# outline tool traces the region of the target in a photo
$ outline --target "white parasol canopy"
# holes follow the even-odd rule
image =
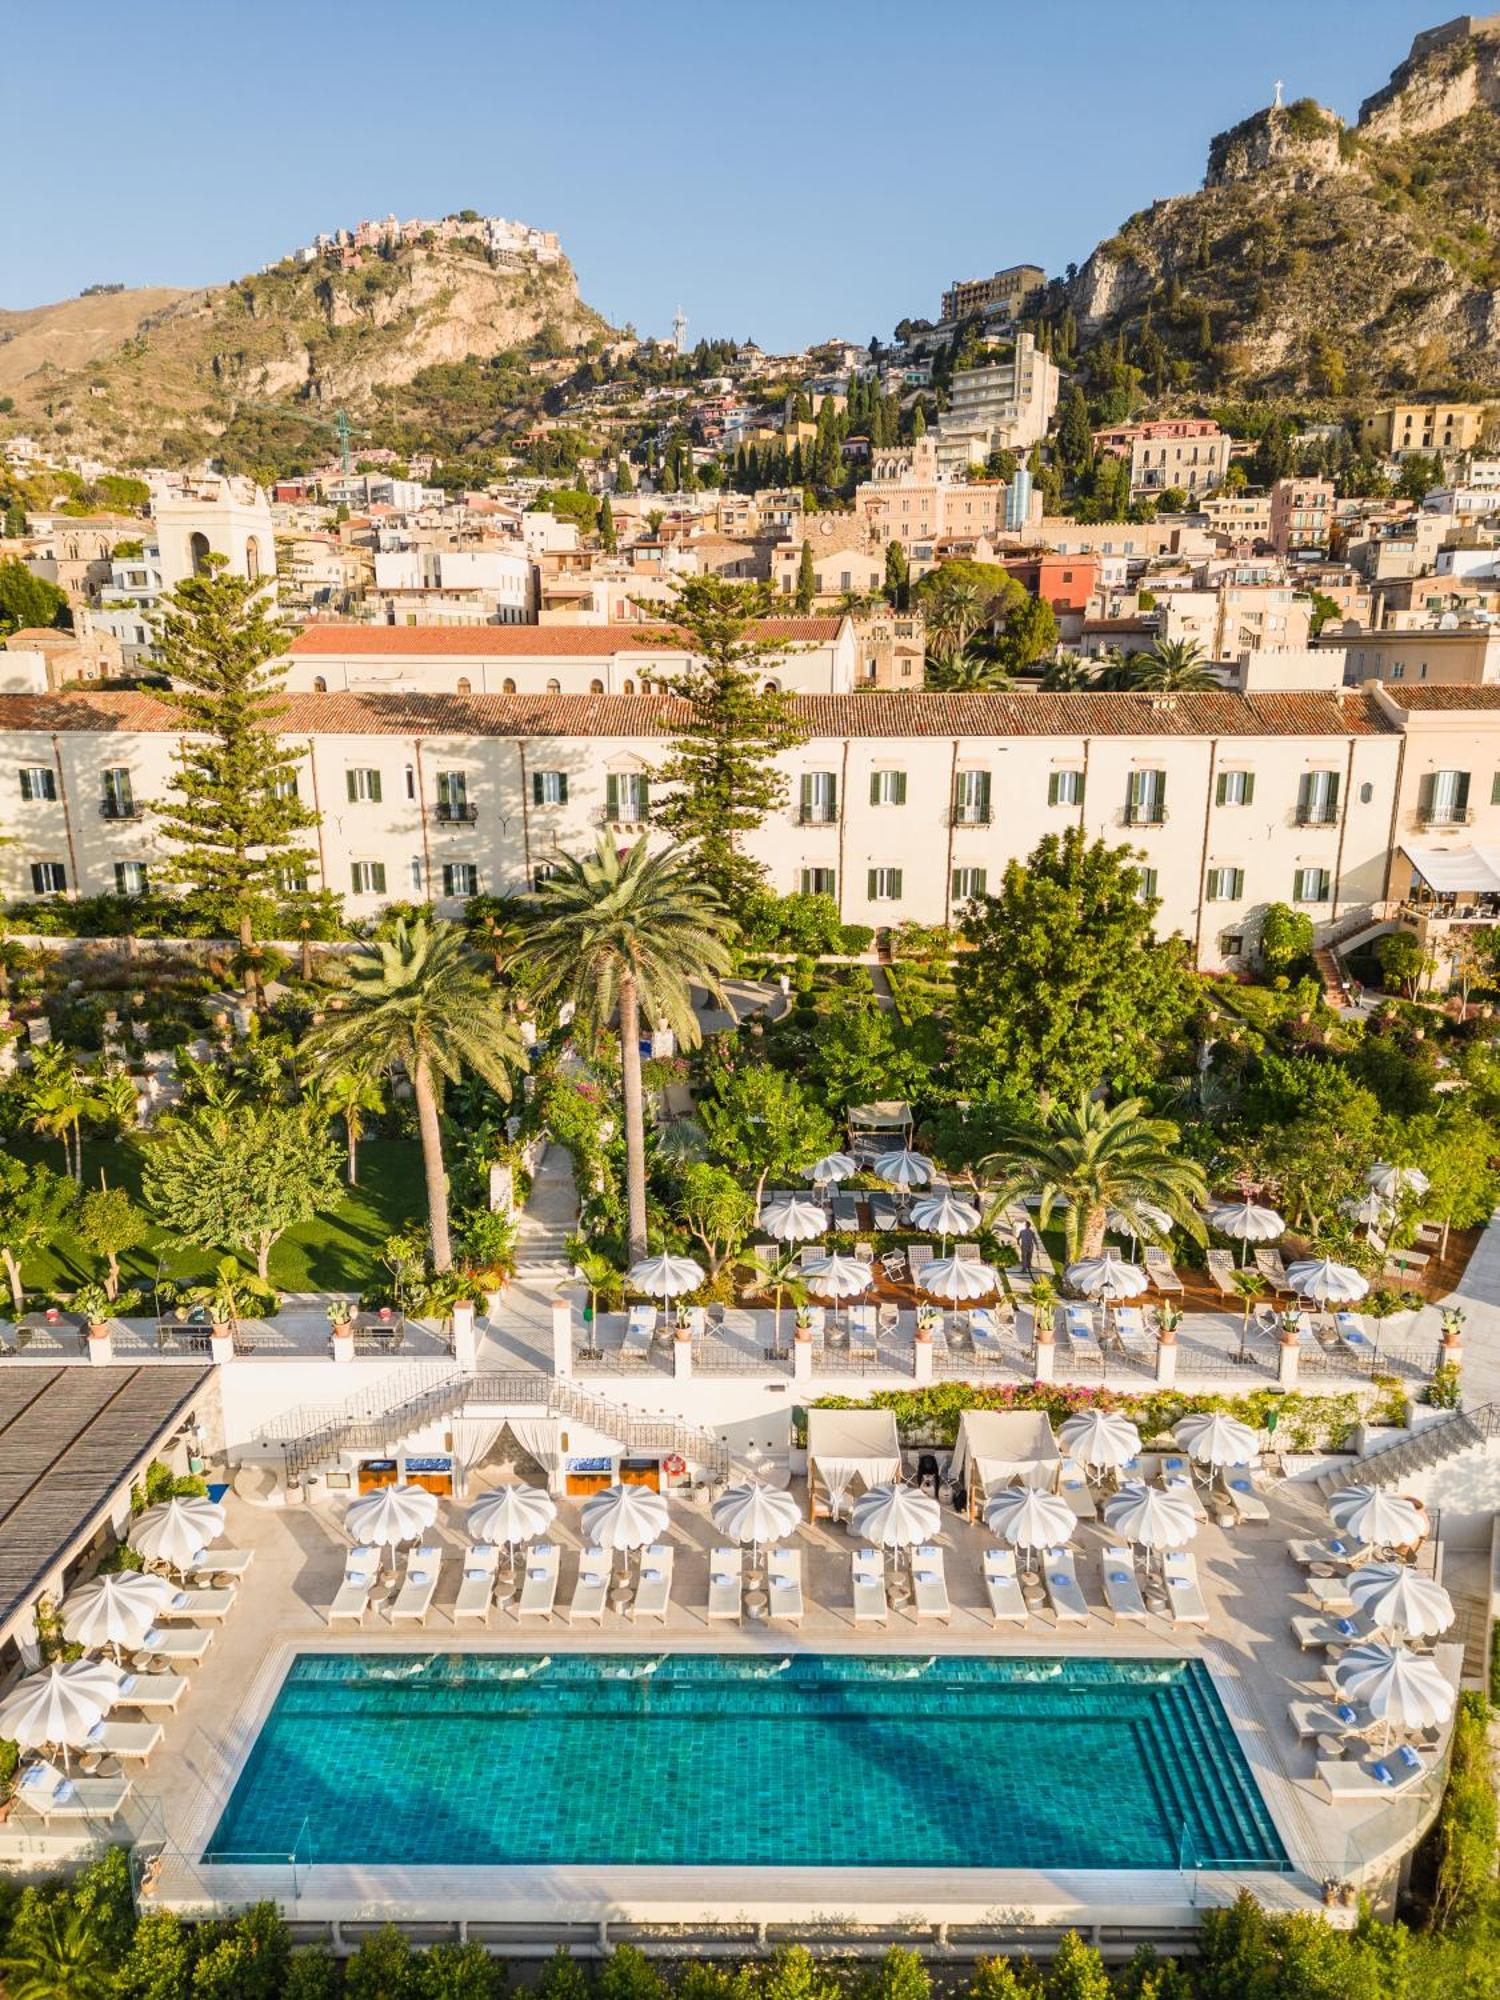
[[[1451,1713],[1456,1701],[1455,1690],[1431,1657],[1414,1653],[1403,1647],[1373,1641],[1352,1646],[1333,1666],[1332,1673],[1340,1692],[1350,1701],[1364,1704],[1375,1717],[1387,1723],[1387,1733],[1397,1728],[1424,1728],[1442,1723]]]
[[[940,1530],[940,1513],[938,1501],[914,1487],[899,1483],[888,1483],[872,1487],[854,1502],[851,1517],[851,1531],[863,1539],[879,1546],[896,1547],[920,1544],[929,1540]]]
[[[1401,1563],[1376,1563],[1359,1568],[1349,1577],[1349,1590],[1355,1604],[1375,1628],[1412,1637],[1437,1636],[1453,1624],[1455,1613],[1449,1593],[1432,1579]]]
[[[1116,1234],[1129,1234],[1133,1241],[1139,1236],[1141,1224],[1164,1235],[1170,1232],[1174,1225],[1174,1218],[1156,1204],[1143,1200],[1134,1204],[1133,1213],[1127,1213],[1114,1207],[1107,1211],[1107,1227]]]
[[[834,1184],[853,1177],[859,1170],[857,1161],[847,1154],[836,1152],[822,1157],[807,1169],[807,1178],[816,1184]]]
[[[1355,1268],[1324,1258],[1298,1261],[1287,1267],[1287,1283],[1295,1287],[1299,1295],[1322,1304],[1353,1302],[1365,1296],[1369,1289],[1368,1281]]]
[[[1058,1439],[1071,1456],[1090,1468],[1116,1467],[1127,1464],[1139,1454],[1141,1441],[1137,1427],[1116,1412],[1095,1407],[1066,1420],[1061,1427]]]
[[[434,1524],[438,1509],[437,1496],[423,1488],[402,1482],[380,1488],[357,1499],[348,1506],[344,1519],[345,1528],[355,1546],[395,1546],[418,1538]]]
[[[915,1228],[934,1233],[942,1237],[963,1235],[967,1231],[978,1227],[980,1216],[978,1207],[948,1191],[926,1197],[912,1204],[910,1219]]]
[[[1147,1278],[1139,1267],[1120,1258],[1112,1248],[1108,1248],[1101,1256],[1081,1260],[1067,1267],[1064,1275],[1068,1284],[1088,1297],[1109,1300],[1131,1299],[1142,1295],[1148,1288]]]
[[[915,1282],[921,1290],[934,1297],[956,1302],[990,1296],[1000,1289],[998,1272],[988,1263],[953,1256],[931,1260],[920,1269]]]
[[[523,1484],[504,1484],[486,1493],[470,1508],[467,1519],[468,1531],[475,1541],[512,1546],[528,1541],[545,1531],[556,1516],[556,1506],[550,1495],[539,1488]]]
[[[898,1148],[877,1156],[873,1164],[873,1172],[879,1178],[894,1186],[904,1189],[928,1185],[932,1178],[932,1161],[925,1156],[905,1148]]]
[[[666,1300],[697,1288],[704,1280],[703,1268],[693,1259],[665,1253],[639,1261],[630,1267],[627,1280],[633,1290]]]
[[[0,1736],[26,1748],[54,1745],[65,1747],[82,1745],[119,1697],[120,1675],[116,1668],[101,1662],[81,1659],[70,1663],[54,1663],[23,1680],[0,1704]]]
[[[790,1196],[767,1204],[760,1213],[759,1225],[777,1240],[788,1242],[811,1241],[824,1235],[827,1228],[826,1216],[821,1206],[808,1200]]]
[[[1430,1187],[1429,1177],[1422,1169],[1413,1167],[1402,1168],[1387,1162],[1378,1162],[1368,1170],[1367,1181],[1377,1194],[1393,1202],[1406,1190],[1418,1195],[1424,1195]]]
[[[1404,1547],[1418,1542],[1427,1530],[1423,1512],[1414,1501],[1379,1488],[1357,1485],[1334,1492],[1329,1502],[1330,1517],[1338,1528],[1354,1536],[1362,1543],[1377,1547]]]
[[[1253,1203],[1246,1195],[1238,1201],[1216,1204],[1208,1210],[1208,1219],[1212,1227],[1222,1234],[1247,1246],[1252,1243],[1269,1242],[1281,1236],[1285,1228],[1284,1219],[1274,1209]]]
[[[1238,1466],[1252,1463],[1259,1455],[1259,1440],[1256,1432],[1249,1426],[1220,1412],[1201,1412],[1185,1418],[1176,1426],[1175,1437],[1195,1461],[1213,1466]]]
[[[132,1522],[128,1537],[130,1544],[146,1558],[164,1561],[180,1571],[186,1568],[225,1530],[224,1508],[202,1497],[175,1497],[146,1509]]]
[[[808,1289],[818,1297],[836,1300],[858,1296],[867,1290],[873,1282],[873,1272],[870,1266],[858,1260],[834,1254],[805,1267],[802,1275]]]
[[[1005,1487],[994,1493],[985,1506],[985,1520],[990,1532],[1012,1545],[1033,1549],[1066,1545],[1075,1533],[1077,1522],[1072,1508],[1062,1496],[1033,1487]]]
[[[655,1543],[668,1530],[668,1505],[664,1497],[648,1488],[634,1485],[613,1485],[587,1499],[582,1510],[581,1523],[585,1537],[598,1548],[625,1551]]]
[[[1191,1504],[1183,1495],[1152,1485],[1133,1482],[1104,1502],[1105,1524],[1146,1550],[1183,1548],[1196,1534],[1197,1523]]]
[[[712,1517],[719,1530],[737,1541],[758,1546],[779,1541],[795,1531],[801,1520],[801,1513],[796,1501],[789,1492],[753,1479],[727,1488],[712,1506]]]
[[[1390,1201],[1372,1189],[1362,1199],[1346,1201],[1340,1204],[1342,1211],[1352,1219],[1369,1228],[1381,1226],[1392,1220],[1395,1212]]]
[[[74,1589],[62,1603],[62,1627],[66,1637],[88,1648],[105,1646],[135,1647],[177,1594],[176,1587],[164,1576],[129,1570],[98,1575]]]

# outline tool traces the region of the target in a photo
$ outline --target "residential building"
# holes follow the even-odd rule
[[[1222,482],[1230,460],[1232,440],[1210,419],[1170,419],[1104,428],[1093,433],[1096,449],[1124,460],[1129,465],[1131,497],[1145,497],[1178,488],[1192,501],[1213,492]]]
[[[1041,266],[1020,264],[995,272],[991,277],[966,280],[955,280],[943,294],[941,304],[941,321],[952,322],[978,314],[986,316],[996,315],[1012,321],[1020,315],[1030,294],[1046,283],[1046,274]]]
[[[1309,599],[1299,595],[1290,585],[1224,584],[1213,590],[1164,590],[1157,599],[1158,634],[1164,641],[1195,644],[1209,661],[1221,661],[1248,651],[1299,649],[1308,645],[1312,607]]]
[[[772,586],[782,597],[794,594],[800,577],[803,546],[811,546],[816,598],[821,604],[835,606],[851,593],[866,595],[880,590],[884,583],[885,561],[883,548],[825,547],[818,532],[821,522],[833,523],[835,516],[820,516],[809,521],[805,543],[779,545],[772,553]]]
[[[984,463],[992,453],[1001,450],[1024,452],[1045,435],[1059,395],[1059,372],[1050,356],[1039,349],[1031,333],[1019,332],[1001,346],[1001,358],[975,368],[956,371],[950,383],[950,404],[940,423],[937,448],[939,468],[949,472]]]
[[[1393,684],[1433,684],[1471,688],[1500,683],[1500,624],[1478,623],[1472,625],[1405,630],[1346,629],[1335,635],[1326,628],[1323,643],[1335,643],[1346,649],[1348,677],[1355,682],[1373,680]]]
[[[374,561],[376,592],[409,595],[421,592],[476,594],[489,613],[484,622],[515,624],[535,623],[537,603],[533,561],[521,544],[473,548],[418,545],[376,553]]]
[[[931,564],[938,544],[959,539],[997,542],[1009,529],[1010,516],[1019,511],[1011,502],[1011,489],[997,480],[964,480],[940,472],[937,440],[930,435],[907,447],[880,448],[872,453],[870,479],[855,488],[855,508],[869,546],[883,549],[891,540],[901,544],[910,562],[919,569]],[[1024,528],[1034,530],[1040,519],[1040,499],[1031,493],[1027,477]]]
[[[1270,489],[1268,541],[1282,559],[1304,550],[1328,551],[1335,495],[1333,482],[1322,479],[1287,478],[1276,481]]]
[[[1466,403],[1418,402],[1397,404],[1375,411],[1364,419],[1361,428],[1362,441],[1375,450],[1397,458],[1416,453],[1470,452],[1479,442],[1484,423],[1485,405]]]

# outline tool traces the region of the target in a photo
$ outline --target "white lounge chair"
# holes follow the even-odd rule
[[[1164,1474],[1160,1481],[1161,1486],[1168,1492],[1181,1499],[1188,1505],[1197,1521],[1207,1521],[1207,1508],[1193,1480],[1183,1473]]]
[[[1357,1356],[1372,1356],[1375,1351],[1375,1345],[1365,1331],[1361,1317],[1345,1310],[1334,1313],[1334,1328],[1339,1339],[1349,1351]]]
[[[253,1559],[253,1551],[224,1548],[207,1548],[199,1553],[187,1569],[186,1575],[228,1575],[235,1578],[243,1578]]]
[[[1090,1357],[1103,1369],[1103,1356],[1092,1309],[1086,1306],[1070,1304],[1065,1307],[1065,1328],[1076,1358]]]
[[[642,1553],[639,1581],[631,1608],[632,1618],[637,1621],[653,1616],[665,1624],[669,1613],[675,1551],[669,1545],[658,1544],[647,1547]]]
[[[559,1579],[560,1559],[558,1547],[551,1544],[538,1544],[528,1551],[525,1577],[516,1607],[516,1618],[538,1617],[550,1620],[554,1610]]]
[[[1368,1546],[1337,1537],[1317,1541],[1295,1540],[1288,1542],[1288,1549],[1293,1561],[1300,1566],[1309,1568],[1327,1565],[1357,1567],[1369,1558],[1371,1552]]]
[[[1206,1252],[1205,1265],[1208,1273],[1221,1296],[1239,1298],[1239,1293],[1233,1279],[1235,1267],[1233,1257],[1227,1249],[1211,1248]]]
[[[992,1619],[997,1624],[1005,1623],[1026,1624],[1029,1614],[1018,1580],[1014,1549],[985,1549],[983,1557],[983,1581]]]
[[[346,1558],[343,1580],[326,1616],[330,1626],[346,1620],[359,1624],[363,1622],[378,1578],[380,1552],[373,1547],[361,1546],[352,1550]]]
[[[622,1348],[623,1353],[644,1355],[649,1351],[655,1332],[657,1320],[657,1307],[637,1303],[629,1308]]]
[[[709,1588],[706,1615],[709,1622],[738,1622],[742,1614],[743,1586],[743,1553],[738,1547],[719,1547],[712,1550],[709,1565]]]
[[[1128,1358],[1138,1362],[1155,1364],[1155,1344],[1148,1330],[1141,1307],[1120,1305],[1114,1309],[1114,1328],[1120,1348]]]
[[[1396,1753],[1368,1764],[1337,1760],[1317,1760],[1315,1778],[1333,1803],[1368,1802],[1400,1792],[1416,1782],[1428,1769],[1426,1762],[1413,1751],[1404,1758]]]
[[[1160,1245],[1146,1244],[1141,1247],[1147,1278],[1155,1291],[1164,1294],[1171,1293],[1178,1294],[1184,1292],[1184,1284],[1174,1267],[1166,1250]]]
[[[211,1646],[215,1636],[213,1629],[185,1626],[169,1629],[158,1626],[149,1630],[135,1650],[137,1658],[154,1656],[167,1660],[195,1664],[201,1661]]]
[[[1219,1493],[1241,1523],[1267,1523],[1270,1518],[1269,1510],[1264,1500],[1256,1490],[1248,1467],[1223,1468],[1219,1475],[1217,1487]]]
[[[1103,1583],[1105,1598],[1116,1624],[1144,1622],[1147,1615],[1137,1576],[1134,1559],[1129,1549],[1123,1546],[1109,1546],[1104,1549],[1102,1559]]]
[[[1186,1552],[1171,1552],[1163,1558],[1163,1572],[1172,1623],[1176,1625],[1207,1626],[1210,1622],[1208,1610],[1199,1585],[1195,1558]]]
[[[1293,1616],[1290,1622],[1294,1639],[1303,1650],[1322,1648],[1341,1649],[1355,1643],[1365,1636],[1350,1619],[1341,1616]]]
[[[175,1712],[190,1684],[186,1676],[175,1673],[146,1674],[127,1672],[121,1680],[119,1698],[121,1704],[144,1711],[163,1710]]]
[[[435,1545],[421,1545],[412,1549],[407,1558],[405,1579],[390,1612],[390,1621],[393,1625],[405,1622],[421,1623],[425,1621],[434,1599],[442,1567],[441,1549]]]
[[[991,1360],[1003,1359],[1005,1349],[1000,1334],[997,1316],[991,1307],[972,1308],[968,1315],[968,1329],[975,1354]]]
[[[473,1620],[488,1626],[493,1603],[500,1551],[495,1544],[478,1544],[464,1553],[461,1579],[452,1612],[455,1624]]]
[[[769,1619],[801,1626],[805,1613],[802,1551],[795,1547],[785,1548],[780,1547],[769,1550],[767,1559]]]
[[[144,1764],[163,1739],[163,1727],[160,1722],[146,1721],[135,1723],[119,1720],[111,1716],[101,1720],[88,1735],[85,1751],[116,1757],[123,1761],[138,1761]]]
[[[132,1793],[132,1780],[67,1775],[45,1759],[29,1765],[16,1782],[14,1798],[43,1819],[110,1820],[118,1815]]]
[[[1256,1268],[1274,1292],[1281,1294],[1291,1294],[1296,1289],[1289,1283],[1285,1265],[1279,1251],[1262,1245],[1253,1250],[1253,1260]]]
[[[566,1609],[569,1623],[577,1624],[589,1618],[602,1626],[611,1572],[611,1558],[607,1551],[592,1549],[585,1551],[580,1558],[578,1574]]]
[[[952,1609],[946,1583],[943,1551],[933,1545],[924,1545],[915,1549],[912,1556],[913,1610],[918,1622],[937,1620],[946,1624],[951,1622]]]
[[[1044,1551],[1043,1580],[1048,1599],[1058,1624],[1088,1622],[1089,1611],[1078,1582],[1072,1551],[1066,1548],[1049,1548]]]
[[[1292,1726],[1299,1739],[1308,1740],[1321,1735],[1341,1736],[1368,1726],[1369,1718],[1353,1705],[1332,1700],[1294,1699],[1288,1705],[1288,1715]]]
[[[1097,1505],[1083,1467],[1074,1459],[1065,1457],[1061,1462],[1057,1489],[1078,1519],[1092,1520],[1097,1517]]]
[[[853,1617],[855,1625],[870,1624],[884,1625],[888,1622],[889,1608],[885,1578],[885,1565],[883,1553],[875,1549],[859,1549],[852,1554]]]
[[[1313,1576],[1305,1579],[1303,1585],[1305,1592],[1313,1598],[1320,1611],[1343,1614],[1351,1613],[1354,1607],[1349,1580],[1350,1572],[1327,1578]]]
[[[233,1608],[238,1592],[233,1586],[219,1588],[210,1587],[181,1590],[157,1615],[162,1622],[189,1621],[196,1623],[222,1623]]]

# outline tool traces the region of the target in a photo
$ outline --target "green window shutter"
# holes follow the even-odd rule
[[[357,773],[351,769],[346,772],[347,793],[349,802],[358,802],[358,782]]]
[[[378,770],[373,770],[368,774],[369,790],[369,798],[372,803],[380,803],[382,798],[382,791],[381,776]]]
[[[801,810],[804,816],[810,815],[813,809],[815,795],[814,790],[813,773],[803,773],[801,779]]]
[[[558,804],[564,804],[568,803],[568,776],[566,772],[557,773]]]
[[[1341,775],[1338,771],[1328,773],[1327,804],[1330,812],[1337,812],[1340,798]]]
[[[1490,804],[1500,804],[1500,772],[1496,772],[1492,780]]]
[[[870,805],[875,806],[882,804],[882,785],[884,773],[872,772],[870,780]]]
[[[1048,777],[1047,802],[1050,807],[1059,804],[1060,783],[1059,774],[1053,771]]]
[[[386,869],[384,863],[374,863],[371,868],[372,884],[375,893],[382,894],[386,893]]]
[[[892,899],[899,900],[903,897],[903,870],[895,869],[890,871]]]
[[[606,781],[606,816],[609,821],[617,821],[619,817],[619,780],[616,774],[608,774]]]
[[[533,804],[538,807],[544,804],[544,790],[543,777],[540,771],[532,772]]]
[[[897,806],[905,805],[907,797],[907,773],[902,770],[894,773],[894,788],[893,801]]]
[[[1244,778],[1243,797],[1242,802],[1247,806],[1253,802],[1255,785],[1255,777],[1253,772],[1247,772]]]
[[[871,867],[867,874],[867,899],[874,901],[877,896],[877,871]]]
[[[981,821],[988,821],[990,817],[992,780],[991,773],[986,771],[979,774],[976,803],[977,815]]]
[[[1217,778],[1216,785],[1216,804],[1221,807],[1226,804],[1228,791],[1228,773],[1220,772]]]
[[[1460,813],[1467,809],[1470,789],[1470,774],[1466,771],[1456,773],[1455,796],[1454,800],[1455,808]]]
[[[1436,787],[1436,774],[1429,772],[1420,777],[1418,791],[1418,802],[1419,816],[1429,818],[1433,815]]]
[[[650,787],[649,780],[645,775],[641,775],[638,780],[637,790],[638,804],[638,816],[641,821],[645,821],[649,817],[650,801]]]

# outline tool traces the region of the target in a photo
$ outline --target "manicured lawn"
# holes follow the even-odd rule
[[[360,1183],[332,1213],[297,1224],[282,1237],[271,1254],[270,1277],[277,1286],[292,1291],[362,1290],[386,1274],[378,1262],[379,1248],[389,1234],[426,1219],[420,1148],[413,1142],[370,1139],[359,1148]],[[158,1229],[148,1246],[123,1260],[128,1281],[149,1291],[157,1276],[177,1282],[197,1282],[209,1276],[218,1253],[176,1244],[170,1229]],[[26,1260],[22,1276],[29,1292],[67,1291],[95,1274],[82,1254],[63,1242]],[[84,1183],[97,1187],[101,1168],[109,1182],[139,1196],[142,1155],[133,1147],[85,1141]],[[41,1160],[61,1171],[61,1147],[24,1138],[9,1149],[22,1160]]]

